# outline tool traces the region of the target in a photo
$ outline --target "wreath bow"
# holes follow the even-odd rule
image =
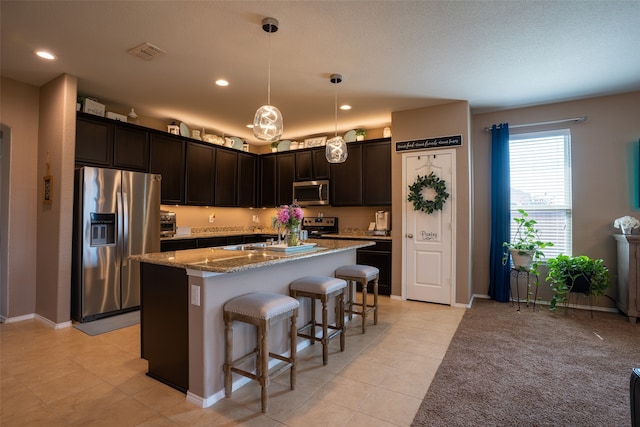
[[[433,171],[429,175],[425,176],[418,175],[415,182],[409,186],[410,192],[407,199],[408,201],[413,203],[414,210],[424,212],[431,214],[435,211],[441,211],[445,202],[448,198],[450,194],[446,192],[446,185],[445,181],[436,176]],[[432,188],[436,193],[434,200],[423,199],[422,192],[425,188]]]

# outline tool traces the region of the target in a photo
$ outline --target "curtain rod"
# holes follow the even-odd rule
[[[582,116],[580,117],[550,121],[534,123],[514,125],[509,125],[509,129],[516,128],[545,125],[562,123],[569,122],[583,122],[587,120],[587,116]],[[486,132],[490,132],[491,128],[485,126],[484,131]]]

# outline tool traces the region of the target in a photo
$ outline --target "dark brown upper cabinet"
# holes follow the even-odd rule
[[[259,157],[259,176],[260,178],[257,187],[258,187],[259,197],[258,207],[275,207],[277,204],[276,178],[277,160],[277,154],[267,154]]]
[[[366,206],[391,206],[391,144],[389,140],[383,140],[375,142],[369,142],[362,144],[363,156],[363,204]]]
[[[194,142],[187,142],[186,153],[186,204],[191,205],[198,205],[213,206],[215,201],[214,194],[216,150],[214,146],[209,146]]]
[[[157,133],[151,133],[150,140],[149,172],[162,175],[161,188],[161,204],[185,204],[185,149],[186,145],[185,141],[172,135]]]
[[[76,125],[76,134],[75,161],[77,166],[88,165],[108,167],[112,166],[113,152],[113,136],[114,128],[113,123],[108,122],[104,119],[94,118],[89,115],[82,114],[78,114]]]
[[[254,155],[242,153],[238,153],[238,207],[256,207],[257,182],[257,157]]]
[[[330,173],[330,168],[325,156],[325,150],[324,147],[320,149],[315,148],[310,150],[299,151],[295,153],[295,181],[307,181],[323,179],[329,179]]]
[[[149,171],[149,133],[143,129],[135,128],[129,128],[122,126],[114,126],[114,137],[113,166],[117,168],[121,169],[145,172]]]
[[[219,206],[234,207],[238,206],[238,153],[222,149],[217,149],[215,164],[215,206]]]
[[[290,205],[293,201],[293,183],[295,180],[295,153],[291,152],[292,153],[282,153],[277,156],[277,167],[276,171],[277,179],[277,205]]]
[[[343,163],[331,164],[330,197],[330,204],[333,206],[361,206],[363,202],[362,173],[362,144],[348,144],[348,155],[347,160]]]

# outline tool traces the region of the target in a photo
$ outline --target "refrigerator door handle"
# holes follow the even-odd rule
[[[124,225],[123,206],[123,202],[121,193],[117,191],[116,196],[117,222],[117,226],[116,253],[116,265],[120,266],[123,256],[123,229]]]
[[[128,256],[124,255],[129,253],[129,225],[130,221],[129,216],[128,193],[122,193],[121,200],[122,200],[123,212],[122,219],[123,223],[122,246],[122,256],[121,265],[125,267],[128,263]]]

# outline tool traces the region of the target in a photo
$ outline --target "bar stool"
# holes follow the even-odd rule
[[[271,293],[251,293],[230,300],[224,305],[225,341],[225,361],[224,365],[225,397],[231,397],[232,391],[232,372],[260,382],[261,388],[261,401],[263,413],[268,411],[268,388],[271,378],[290,367],[290,388],[295,390],[297,360],[296,355],[296,321],[299,304],[297,300],[286,295]],[[257,326],[257,345],[255,349],[243,356],[233,360],[233,324],[236,320]],[[276,322],[290,317],[290,357],[269,352],[268,339],[271,326]],[[252,357],[256,357],[256,374],[241,369],[236,366]],[[286,364],[270,374],[268,368],[269,356],[286,362]]]
[[[344,351],[345,342],[344,327],[344,292],[347,285],[344,280],[332,277],[316,276],[307,276],[292,282],[289,287],[290,291],[290,296],[294,298],[301,297],[306,297],[311,299],[311,316],[310,321],[297,330],[297,336],[309,339],[313,345],[316,341],[320,341],[323,346],[323,363],[325,366],[328,362],[328,341],[340,334],[340,350]],[[328,320],[327,303],[332,297],[336,297],[336,321],[334,325],[329,325]],[[315,299],[320,300],[322,305],[322,324],[318,324],[316,320]],[[315,333],[317,325],[322,327],[322,337],[317,337]],[[304,333],[304,329],[309,329],[309,333]],[[329,329],[333,330],[331,334],[328,333]]]
[[[350,321],[353,314],[360,314],[362,318],[362,334],[366,332],[367,313],[373,312],[374,318],[374,325],[377,325],[378,319],[378,289],[379,269],[375,267],[364,265],[357,264],[353,265],[345,265],[335,270],[335,277],[345,280],[348,284],[348,293],[346,303],[348,307],[347,311]],[[358,303],[355,299],[354,290],[352,287],[353,283],[360,283],[362,287],[362,302]],[[374,298],[373,305],[369,305],[367,301],[367,284],[373,280],[373,288]],[[354,306],[360,307],[360,310],[354,309]]]

